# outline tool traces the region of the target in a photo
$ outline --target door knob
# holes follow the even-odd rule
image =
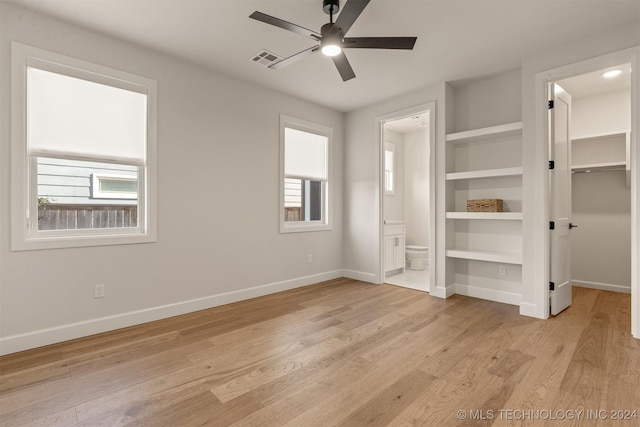
[[[578,226],[572,223],[569,223],[569,229],[576,228],[578,228]]]

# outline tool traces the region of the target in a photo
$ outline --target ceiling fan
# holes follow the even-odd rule
[[[412,50],[416,41],[417,37],[344,37],[368,4],[370,0],[348,0],[334,24],[333,20],[334,14],[338,13],[340,7],[339,0],[323,0],[323,9],[330,17],[330,22],[322,26],[319,33],[272,16],[256,11],[250,15],[250,18],[287,30],[314,40],[319,44],[273,63],[268,68],[278,69],[282,68],[306,57],[320,50],[325,55],[331,57],[344,81],[348,81],[356,76],[342,49],[353,48],[386,49],[399,49]]]

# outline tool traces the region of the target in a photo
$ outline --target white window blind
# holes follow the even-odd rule
[[[28,67],[28,93],[27,120],[28,149],[30,154],[44,155],[53,154],[89,158],[100,158],[131,163],[144,164],[146,159],[147,125],[147,95],[137,92],[64,75],[32,67]]]
[[[290,178],[296,178],[314,181],[327,181],[328,177],[327,169],[328,138],[322,135],[306,132],[291,128],[285,128],[285,177]]]

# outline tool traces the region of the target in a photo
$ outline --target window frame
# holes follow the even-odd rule
[[[11,180],[11,251],[145,243],[156,242],[156,187],[157,175],[156,168],[157,82],[151,79],[19,43],[11,42],[11,121],[12,125]],[[27,136],[27,105],[28,75],[27,70],[32,67],[115,87],[145,94],[147,99],[145,162],[130,162],[125,159],[109,158],[98,155],[85,157],[51,152],[29,152]],[[106,163],[129,164],[138,166],[138,226],[129,228],[54,230],[37,230],[37,192],[37,157],[49,157],[73,160],[86,160]]]
[[[323,125],[309,121],[281,114],[280,119],[280,175],[279,186],[280,190],[279,211],[280,233],[310,232],[313,231],[324,231],[332,229],[332,203],[330,203],[332,182],[332,128],[328,126]],[[323,136],[327,138],[327,150],[326,154],[327,164],[327,180],[323,182],[322,199],[322,220],[316,221],[285,221],[285,129],[288,128]]]

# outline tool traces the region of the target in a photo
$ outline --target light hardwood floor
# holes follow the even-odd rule
[[[598,425],[639,426],[640,414],[628,421],[611,421],[615,410],[640,411],[640,342],[630,337],[630,295],[575,287],[573,306],[557,317],[545,321],[519,316],[517,307],[460,296],[444,300],[405,288],[342,279],[29,351],[0,358],[0,426],[112,426],[129,425],[152,426],[310,426],[413,425],[436,426],[463,425]],[[545,421],[530,421],[534,418],[552,418]]]

